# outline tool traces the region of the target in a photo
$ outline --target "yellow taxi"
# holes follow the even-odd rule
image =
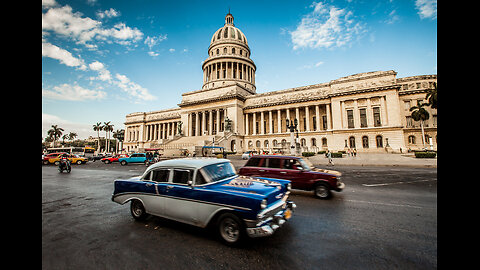
[[[82,157],[77,156],[79,155],[63,154],[64,155],[66,155],[68,159],[72,164],[76,164],[80,165],[81,164],[85,164],[88,160],[88,158]],[[60,159],[62,155],[57,156],[58,157],[48,159],[48,160],[50,164],[55,163],[53,164],[58,165],[60,161]]]

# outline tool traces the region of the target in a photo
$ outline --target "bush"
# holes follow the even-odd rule
[[[302,152],[302,156],[307,157],[316,155],[315,154],[315,152]]]
[[[436,156],[436,152],[415,152],[415,157],[418,158],[435,158]]]
[[[318,151],[317,154],[325,154],[327,152],[323,150],[324,151]]]
[[[341,152],[335,152],[337,153],[333,152],[332,154],[332,158],[342,158],[343,157],[343,153]]]

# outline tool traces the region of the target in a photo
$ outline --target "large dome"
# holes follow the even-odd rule
[[[234,20],[232,14],[228,13],[225,18],[225,22],[224,26],[218,29],[212,36],[210,45],[208,49],[208,57],[203,63],[202,68],[204,72],[204,81],[202,89],[207,89],[217,87],[221,87],[234,84],[237,84],[251,92],[255,92],[255,75],[256,67],[254,63],[250,58],[250,49],[248,45],[247,39],[241,30],[235,27],[233,22]]]

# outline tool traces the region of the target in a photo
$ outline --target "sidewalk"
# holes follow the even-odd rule
[[[415,158],[413,154],[400,154],[378,153],[357,153],[356,157],[345,155],[341,158],[333,158],[334,165],[344,165],[367,166],[395,166],[426,167],[430,167],[437,168],[437,158]],[[328,159],[322,154],[318,154],[307,158],[315,165],[328,165]]]

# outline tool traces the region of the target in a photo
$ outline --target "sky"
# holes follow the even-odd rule
[[[213,34],[224,25],[224,19],[229,10],[234,17],[234,23],[246,36],[251,52],[251,58],[256,64],[256,92],[261,93],[321,83],[362,72],[395,70],[398,78],[411,76],[437,74],[437,0],[328,0],[324,1],[248,0],[237,1],[227,0],[200,1],[188,0],[179,1],[149,0],[124,1],[82,0],[42,0],[42,139],[53,124],[64,129],[64,133],[76,132],[80,140],[97,135],[92,126],[98,122],[111,122],[115,130],[124,129],[125,115],[135,112],[147,112],[178,107],[182,93],[201,89],[203,82],[202,62],[208,57],[207,50]]]

